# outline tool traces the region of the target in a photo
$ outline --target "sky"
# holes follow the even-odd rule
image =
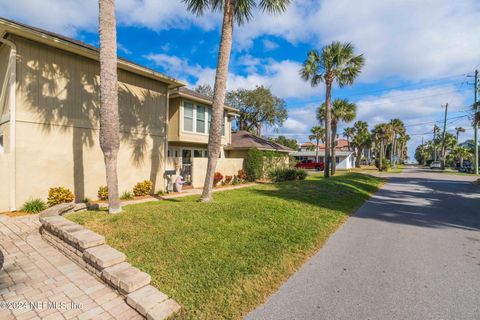
[[[315,110],[324,100],[324,86],[312,87],[299,77],[299,70],[309,50],[320,49],[333,41],[350,42],[354,44],[356,53],[364,55],[367,63],[353,86],[333,89],[333,98],[346,98],[358,105],[357,120],[365,120],[370,126],[396,118],[403,120],[411,137],[408,154],[413,158],[414,148],[424,140],[432,139],[433,124],[443,125],[444,109],[441,105],[449,104],[447,131],[454,133],[455,127],[462,126],[468,130],[460,136],[461,141],[474,137],[469,111],[473,102],[474,89],[472,76],[476,67],[480,69],[480,25],[477,20],[480,13],[480,0],[360,0],[298,0],[291,3],[286,12],[280,15],[270,15],[255,9],[253,21],[234,29],[234,40],[227,89],[254,88],[258,85],[270,87],[273,93],[286,101],[289,114],[288,119],[280,129],[268,128],[264,134],[271,136],[284,135],[302,142],[307,141],[310,128],[316,124]],[[220,36],[221,14],[208,12],[200,17],[192,15],[181,0],[116,0],[118,54],[123,57],[185,81],[192,87],[201,84],[213,84]],[[59,33],[98,46],[98,4],[96,0],[0,0],[0,16]],[[341,124],[340,133],[344,127],[352,124]]]

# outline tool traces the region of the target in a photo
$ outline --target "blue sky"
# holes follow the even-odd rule
[[[253,88],[257,85],[269,86],[275,94],[286,100],[290,117],[279,131],[268,129],[266,135],[283,134],[303,142],[307,140],[308,131],[315,123],[315,109],[324,100],[324,86],[313,88],[299,78],[298,71],[308,50],[322,47],[334,40],[349,41],[355,45],[357,52],[365,55],[366,65],[355,85],[347,88],[334,88],[333,97],[348,98],[358,104],[358,119],[367,121],[370,126],[396,117],[404,120],[412,140],[409,146],[411,156],[423,137],[429,140],[434,121],[443,119],[442,104],[449,103],[450,111],[447,130],[452,133],[457,125],[468,128],[461,141],[473,135],[467,110],[473,102],[473,79],[468,77],[480,64],[480,26],[477,19],[480,13],[480,3],[475,0],[425,0],[419,1],[373,0],[355,1],[351,0],[293,1],[286,13],[280,16],[272,16],[256,11],[254,20],[243,26],[236,28],[230,68],[229,89]],[[180,0],[117,0],[119,55],[186,81],[192,86],[205,83],[213,83],[218,48],[220,17],[219,13],[208,13],[200,18],[190,14]],[[97,23],[97,0],[0,0],[0,13],[5,17],[64,34],[98,46]]]

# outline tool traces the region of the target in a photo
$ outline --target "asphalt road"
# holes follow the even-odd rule
[[[383,188],[357,211],[340,230],[335,233],[321,250],[315,255],[297,272],[264,304],[248,315],[247,319],[289,320],[300,319],[371,319],[417,319],[421,320],[434,319],[480,319],[480,187],[472,184],[473,177],[453,176],[410,167],[400,174],[394,175]]]

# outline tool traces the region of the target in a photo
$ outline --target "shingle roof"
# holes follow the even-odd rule
[[[227,145],[224,149],[229,150],[242,150],[251,149],[255,148],[261,150],[277,151],[284,152],[293,152],[294,150],[292,149],[272,141],[257,136],[247,131],[232,132],[231,144]]]
[[[336,148],[337,150],[341,150],[348,149],[348,141],[345,139],[340,139],[336,140],[337,143]],[[309,141],[309,142],[304,143],[300,146],[304,148],[309,147],[315,147],[315,143],[313,143]],[[325,145],[323,144],[318,144],[318,148],[321,150],[325,149]]]

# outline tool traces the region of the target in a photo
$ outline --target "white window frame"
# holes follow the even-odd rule
[[[211,106],[206,106],[208,105],[200,104],[189,100],[185,101],[193,105],[193,122],[192,131],[185,130],[184,124],[184,120],[185,116],[184,117],[185,100],[182,100],[181,106],[180,119],[181,132],[184,133],[200,135],[204,136],[208,136],[210,129],[210,125],[208,117],[209,111],[207,110],[211,110]],[[204,107],[205,109],[205,119],[204,117],[205,125],[205,132],[197,132],[197,106]],[[224,117],[225,129],[222,133],[222,137],[227,137],[227,124],[228,126],[227,118],[227,114],[228,113],[224,112]]]

